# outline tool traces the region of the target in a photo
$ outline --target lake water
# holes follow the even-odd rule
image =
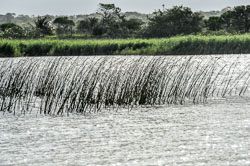
[[[248,93],[241,97],[234,95],[224,98],[219,97],[215,98],[209,98],[207,102],[203,104],[168,105],[147,107],[138,107],[131,110],[127,109],[118,109],[102,110],[101,112],[84,115],[73,114],[61,116],[41,115],[35,111],[22,115],[18,114],[16,115],[0,112],[0,166],[12,165],[23,166],[38,166],[42,165],[49,166],[60,165],[58,166],[79,165],[129,165],[127,166],[136,165],[140,166],[153,165],[212,165],[250,166],[250,96],[248,87]],[[247,60],[243,60],[242,64],[250,64],[248,56],[242,56]]]
[[[91,114],[86,116],[78,115],[71,115],[68,117],[56,117],[37,115],[14,116],[9,114],[0,115],[0,165],[47,165],[136,165],[231,165],[250,165],[250,98],[232,98],[230,99],[208,101],[210,104],[177,106],[167,106],[143,108],[138,108],[131,111],[124,109],[116,111],[114,110],[107,110],[97,114]]]

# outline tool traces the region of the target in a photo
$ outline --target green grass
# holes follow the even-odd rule
[[[23,56],[52,56],[75,55],[182,55],[205,54],[237,54],[250,53],[250,35],[234,35],[230,36],[186,36],[176,37],[161,39],[132,39],[98,40],[51,40],[47,39],[35,40],[10,40],[0,39],[0,56],[16,56],[14,57]]]
[[[44,39],[56,40],[59,39],[87,39],[91,37],[89,34],[72,34],[72,36],[69,34],[64,34],[60,35],[59,36],[57,35],[53,35],[45,36]]]

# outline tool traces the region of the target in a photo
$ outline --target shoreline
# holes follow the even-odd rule
[[[12,40],[0,39],[0,57],[19,57],[54,56],[90,56],[117,55],[122,56],[139,55],[150,56],[179,55],[201,55],[224,54],[250,54],[250,35],[246,34],[244,35],[220,36],[182,36],[169,38],[149,39],[122,39],[88,40],[50,40],[46,39],[30,40]]]

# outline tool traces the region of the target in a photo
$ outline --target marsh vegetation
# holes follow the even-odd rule
[[[0,85],[1,89],[0,98],[1,112],[23,113],[32,111],[32,103],[38,105],[41,114],[47,114],[59,115],[67,113],[80,113],[97,112],[104,108],[117,108],[121,107],[130,108],[143,105],[183,104],[187,102],[191,102],[195,104],[206,102],[209,97],[242,96],[248,92],[250,83],[249,64],[245,64],[239,63],[239,57],[229,56],[231,59],[221,56],[210,56],[144,57],[139,57],[134,56],[130,57],[61,57],[2,59],[0,65]]]
[[[233,36],[189,36],[177,37],[161,39],[143,39],[97,40],[28,40],[0,40],[0,55],[7,57],[32,56],[43,56],[84,55],[188,55],[211,54],[245,54],[250,53],[250,35],[235,35]]]

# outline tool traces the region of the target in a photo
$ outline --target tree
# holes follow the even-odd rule
[[[1,24],[0,26],[0,30],[3,31],[5,31],[11,28],[18,26],[18,25],[17,25],[13,23],[4,23],[6,24]],[[19,26],[19,27],[20,27],[21,26]]]
[[[52,35],[52,28],[50,24],[50,21],[48,21],[48,17],[47,16],[43,17],[38,16],[37,19],[36,21],[35,19],[35,25],[37,30],[39,30],[41,34],[46,35]]]
[[[66,34],[70,33],[72,38],[73,28],[75,25],[74,21],[73,20],[69,20],[68,17],[59,17],[57,18],[52,22],[57,25],[57,34]]]
[[[199,15],[201,14],[196,12],[193,13],[190,8],[185,7],[181,6],[176,6],[171,9],[167,9],[159,10],[153,13],[155,15],[151,18],[149,18],[149,23],[147,28],[146,29],[145,36],[150,37],[168,37],[183,34],[183,35],[200,32],[202,28],[202,26],[203,16]]]
[[[217,17],[213,16],[215,17],[209,17],[209,19],[207,20],[205,20],[205,25],[208,30],[213,31],[217,31],[222,29],[222,24],[221,17]]]
[[[120,37],[131,37],[135,35],[136,35],[137,32],[139,32],[143,23],[140,19],[132,19],[126,20],[128,19],[123,19],[121,23],[121,27],[122,31],[121,35],[123,35]]]
[[[15,15],[17,14],[14,13],[6,13],[6,22],[8,23],[12,23]]]
[[[233,11],[232,12],[232,25],[233,29],[242,33],[243,33],[249,32],[250,24],[250,5],[246,6],[239,6],[235,7]]]
[[[99,24],[95,27],[94,28],[92,34],[95,36],[101,36],[105,33],[105,29],[100,25]]]
[[[22,27],[21,27],[18,25],[11,23],[5,23],[7,24],[2,24],[0,25],[0,29],[2,32],[1,36],[4,38],[13,39],[17,39],[24,38],[25,36],[25,32]]]
[[[124,17],[125,16],[121,15],[121,10],[118,6],[117,8],[114,4],[105,4],[101,3],[100,2],[99,7],[97,14],[101,16],[102,23],[104,27],[108,27],[113,23],[120,19],[123,19]]]
[[[88,18],[81,21],[80,22],[77,27],[78,32],[84,33],[85,32],[89,33],[93,33],[93,30],[96,29],[94,28],[98,26],[99,22],[97,18],[91,17],[92,18]]]
[[[104,4],[100,3],[99,6],[99,8],[97,14],[101,16],[101,19],[100,26],[99,26],[95,28],[95,32],[98,32],[98,34],[101,34],[101,32],[107,36],[107,37],[116,38],[121,38],[133,36],[134,33],[136,33],[136,31],[140,30],[142,23],[142,21],[137,19],[133,19],[127,20],[125,16],[121,13],[121,9],[113,4]]]
[[[125,26],[131,31],[136,31],[140,29],[142,24],[144,23],[139,19],[130,19],[125,21]]]
[[[121,24],[125,19],[125,16],[121,14],[121,9],[113,4],[104,4],[100,3],[99,6],[99,8],[97,14],[101,16],[101,26],[95,29],[99,32],[105,33],[107,37],[113,37],[111,38],[117,37],[121,37],[123,34]]]
[[[237,6],[232,10],[228,11],[221,15],[220,20],[221,18],[222,26],[223,28],[228,31],[234,31],[242,33],[246,33],[249,32],[250,26],[250,5],[246,5],[248,6]]]
[[[94,36],[101,36],[105,33],[105,29],[104,28],[98,19],[93,17],[89,17],[91,18],[87,18],[79,22],[78,26],[77,27],[77,31],[80,33],[85,33],[92,34]]]
[[[229,30],[227,31],[231,30],[232,26],[232,11],[228,11],[224,13],[220,16],[221,24],[222,24],[222,28],[225,30]]]

